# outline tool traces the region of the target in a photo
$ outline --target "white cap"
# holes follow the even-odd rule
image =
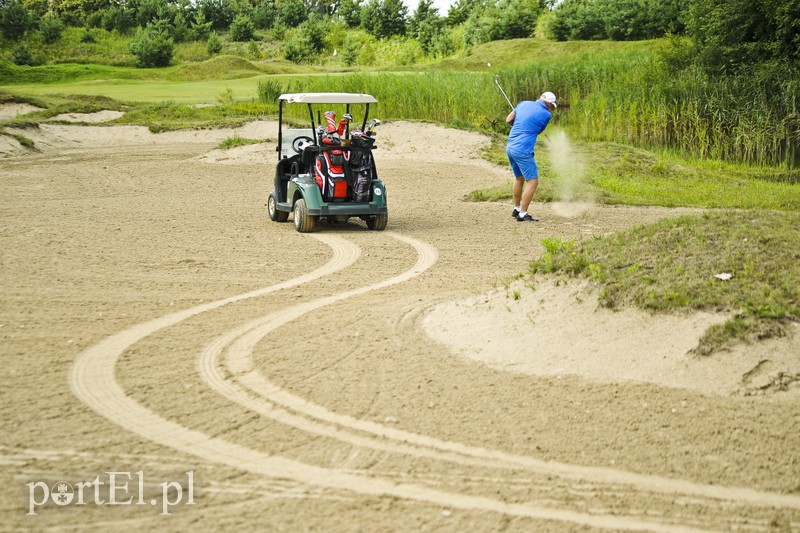
[[[550,92],[545,92],[540,96],[540,100],[542,100],[553,105],[554,108],[557,107],[556,102],[556,97],[554,93]]]

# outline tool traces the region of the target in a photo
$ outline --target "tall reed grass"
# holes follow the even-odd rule
[[[495,72],[431,71],[420,73],[363,73],[295,78],[294,90],[367,92],[379,98],[377,110],[385,118],[428,120],[461,126],[504,132],[504,118],[510,109],[496,86],[493,77],[497,73],[506,92],[514,102],[525,99],[535,99],[545,90],[556,92],[560,103],[553,121],[583,140],[619,142],[650,148],[671,148],[689,156],[791,168],[800,168],[800,83],[790,79],[767,87],[756,79],[713,79],[696,70],[689,69],[672,76],[653,49],[638,48],[598,54],[584,53],[560,60],[552,58],[505,68]]]

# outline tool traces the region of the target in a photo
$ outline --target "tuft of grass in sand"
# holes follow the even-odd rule
[[[262,140],[245,138],[243,138],[237,134],[236,134],[223,140],[218,144],[216,148],[220,150],[225,150],[240,146],[255,144],[259,144],[265,141]]]
[[[562,272],[570,276],[587,277],[600,284],[600,303],[610,309],[630,305],[656,312],[672,312],[688,310],[704,310],[729,313],[733,316],[722,325],[710,327],[701,340],[696,352],[705,355],[723,348],[735,339],[746,342],[788,334],[788,324],[800,322],[800,241],[800,213],[725,210],[664,220],[608,236],[574,243],[551,237],[543,241],[544,255],[531,264],[530,274]]]
[[[37,149],[33,140],[23,135],[16,133],[12,133],[0,128],[0,135],[6,136],[10,137],[14,139],[23,147],[32,150],[37,150]]]

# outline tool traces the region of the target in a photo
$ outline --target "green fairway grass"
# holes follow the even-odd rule
[[[161,69],[145,69],[100,65],[72,64],[57,64],[32,67],[20,67],[0,62],[0,89],[21,96],[62,95],[80,95],[103,96],[121,101],[152,103],[166,101],[190,104],[215,103],[220,93],[230,90],[235,99],[248,100],[255,98],[258,81],[266,76],[292,76],[305,71],[300,66],[284,61],[265,62],[256,64],[236,56],[219,56],[197,63],[185,63]]]
[[[219,94],[230,89],[237,99],[254,99],[259,77],[219,80],[182,82],[120,79],[105,79],[47,84],[28,84],[0,87],[0,89],[10,90],[17,94],[34,96],[79,94],[83,95],[104,96],[121,101],[151,103],[167,101],[190,104],[216,103]]]

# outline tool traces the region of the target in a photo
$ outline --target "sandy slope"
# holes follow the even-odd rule
[[[483,136],[421,124],[391,123],[380,126],[377,164],[390,192],[389,231],[371,233],[362,222],[322,226],[317,234],[301,235],[289,224],[270,223],[264,210],[275,154],[270,143],[220,152],[212,148],[234,130],[150,134],[145,128],[52,124],[24,132],[42,151],[32,154],[10,144],[0,165],[2,196],[2,393],[2,519],[7,528],[77,527],[102,530],[110,525],[162,529],[268,528],[278,530],[574,530],[788,529],[800,527],[800,403],[788,377],[799,373],[797,337],[700,360],[686,354],[704,326],[722,316],[654,317],[634,312],[612,313],[598,309],[592,287],[541,280],[535,291],[507,282],[539,254],[542,237],[583,238],[690,211],[648,208],[536,205],[541,224],[515,224],[506,204],[464,204],[464,192],[506,181],[509,174],[478,159]],[[98,505],[87,490],[88,505],[42,506],[30,517],[28,483],[106,479],[108,471],[145,473],[143,505]],[[161,516],[160,482],[185,480],[187,470],[194,474],[195,504],[174,507],[171,516]],[[244,138],[274,138],[275,123],[263,120],[236,130]],[[790,384],[790,391],[774,393],[776,378]]]

